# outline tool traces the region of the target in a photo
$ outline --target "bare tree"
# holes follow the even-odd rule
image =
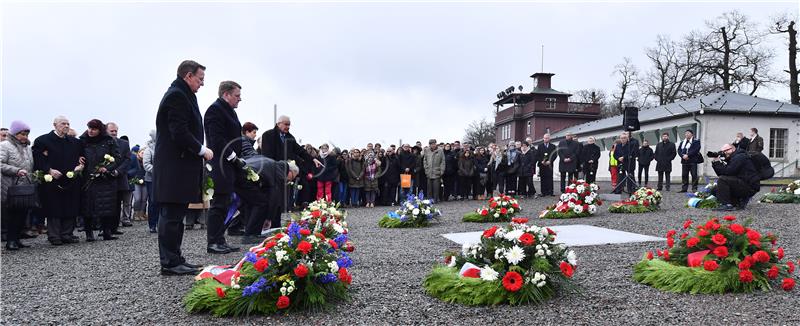
[[[724,13],[715,20],[706,22],[708,31],[704,33],[695,33],[690,36],[690,44],[703,52],[704,57],[700,64],[705,73],[709,74],[714,85],[714,90],[725,90],[742,92],[752,95],[762,86],[766,87],[771,84],[779,82],[780,78],[774,75],[770,70],[771,64],[774,57],[774,51],[761,45],[765,34],[759,31],[755,25],[749,21],[748,17],[736,11]]]
[[[646,55],[652,64],[652,68],[644,75],[641,81],[641,87],[646,95],[656,97],[658,105],[662,105],[708,92],[704,79],[706,75],[701,65],[706,59],[703,51],[693,45],[691,36],[679,42],[673,40],[666,36],[661,35],[657,37],[655,46],[645,50]]]
[[[783,70],[789,74],[789,82],[790,100],[792,104],[800,104],[800,86],[798,82],[797,55],[798,51],[797,40],[797,31],[795,28],[795,21],[789,19],[787,15],[785,15],[772,19],[775,23],[770,29],[771,34],[788,34],[788,45],[789,57],[788,70]]]
[[[612,76],[618,76],[618,78],[616,89],[611,95],[614,101],[611,109],[616,110],[620,113],[624,107],[632,103],[636,103],[639,96],[639,92],[635,89],[638,84],[639,73],[638,69],[631,61],[629,57],[623,57],[623,63],[616,65]]]
[[[487,121],[488,120],[485,118],[471,122],[465,130],[465,135],[462,141],[472,144],[476,146],[486,146],[490,143],[495,141],[495,128],[493,123],[488,121]]]

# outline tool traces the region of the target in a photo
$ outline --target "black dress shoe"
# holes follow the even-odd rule
[[[78,243],[79,241],[71,237],[66,238],[62,239],[61,238],[62,243],[67,244],[71,244]]]
[[[103,240],[116,240],[119,238],[114,236],[113,237],[113,232],[111,233],[106,233],[102,234]]]
[[[52,239],[48,241],[55,246],[59,246],[63,245],[63,241],[62,243],[61,239]]]
[[[96,239],[93,231],[87,231],[86,234],[86,241],[89,242],[94,242]]]
[[[216,254],[226,254],[230,252],[228,247],[223,245],[215,244],[211,244],[207,246],[207,253]]]
[[[112,229],[111,234],[116,235],[122,235],[125,233],[118,230],[113,230]]]
[[[187,262],[185,262],[181,265],[183,265],[190,268],[194,269],[199,270],[204,266],[201,265],[191,264]]]
[[[232,252],[237,252],[241,249],[239,247],[235,247],[231,246],[226,243],[221,245],[227,249],[229,253]]]
[[[256,244],[262,242],[263,240],[264,239],[259,236],[253,235],[246,235],[242,237],[241,243],[245,245]]]
[[[244,230],[242,229],[229,229],[227,232],[229,236],[243,236],[244,234]]]
[[[12,251],[19,250],[20,248],[18,245],[16,241],[8,241],[6,244],[6,249]]]
[[[180,275],[193,275],[197,273],[197,270],[184,265],[178,265],[174,267],[161,267],[160,273],[165,276]]]
[[[122,226],[125,227],[132,227],[133,225],[132,223],[128,222],[122,222]]]
[[[736,209],[733,205],[729,204],[723,204],[716,208],[712,209],[714,211],[732,211],[736,210]]]
[[[149,227],[149,232],[152,233],[157,233],[157,229],[155,227],[151,227],[150,229]]]
[[[31,246],[28,245],[24,245],[26,244],[21,243],[21,241],[17,240],[16,243],[18,247],[23,248],[27,248]]]

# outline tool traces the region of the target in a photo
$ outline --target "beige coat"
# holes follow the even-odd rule
[[[0,182],[2,189],[2,200],[6,201],[7,191],[8,187],[17,180],[17,172],[22,169],[26,170],[29,174],[33,174],[33,161],[32,152],[29,144],[21,144],[14,136],[9,135],[7,140],[0,143],[0,169],[2,172],[2,179]],[[30,180],[27,178],[20,178],[19,183],[26,183]]]
[[[423,164],[426,176],[430,179],[436,179],[441,178],[445,170],[445,156],[442,148],[438,148],[432,152],[429,147],[424,148],[423,160]]]

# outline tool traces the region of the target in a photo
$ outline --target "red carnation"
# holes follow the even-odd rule
[[[519,273],[512,271],[508,271],[505,275],[502,280],[503,285],[506,290],[511,292],[515,292],[519,291],[522,287],[524,282],[522,277]]]
[[[691,248],[695,247],[700,241],[698,238],[694,237],[693,237],[687,240],[687,246]]]
[[[493,226],[493,227],[488,229],[483,232],[483,236],[484,238],[488,238],[493,237],[498,228],[497,226]]]
[[[310,235],[311,233],[311,231],[307,229],[301,229],[300,232],[301,235],[306,236]]]
[[[784,254],[784,249],[779,247],[777,251],[777,256],[778,260],[782,260],[784,258],[785,252]]]
[[[500,209],[500,213],[504,215],[507,214],[508,210],[504,207]]]
[[[670,237],[668,237],[667,240],[667,245],[669,248],[673,248],[674,244],[674,238]]]
[[[562,261],[559,266],[562,273],[562,274],[568,278],[572,278],[574,271],[573,266],[567,262]]]
[[[703,237],[705,237],[711,234],[704,228],[701,228],[697,233],[698,236]]]
[[[718,245],[724,245],[727,241],[726,237],[722,234],[717,234],[712,237],[712,242],[713,242]]]
[[[289,297],[284,295],[279,297],[276,303],[277,308],[279,309],[283,309],[287,308],[290,304],[290,299]]]
[[[650,190],[648,190],[647,193],[648,196],[653,195],[653,192]]]
[[[324,240],[327,238],[321,233],[317,232],[316,234],[315,232],[315,236],[321,240],[325,241]]]
[[[268,261],[267,259],[259,259],[254,265],[254,267],[259,273],[263,273],[265,269],[269,266]]]
[[[748,238],[751,242],[756,241],[760,241],[761,235],[757,231],[750,229],[748,229],[747,232],[747,236]]]
[[[299,278],[303,278],[307,276],[308,272],[308,268],[303,264],[298,264],[296,268],[294,270],[294,274]]]
[[[346,268],[340,268],[338,272],[340,281],[347,284],[351,284],[352,280],[352,276],[351,276]]]
[[[729,227],[732,232],[738,235],[741,235],[745,233],[745,229],[742,225],[736,224],[731,224]]]
[[[354,247],[351,242],[350,243],[349,241],[345,243],[345,246],[344,251],[349,252],[353,252],[355,248]]]
[[[217,287],[216,289],[216,293],[219,298],[223,298],[225,297],[225,293],[223,289],[221,287]]]
[[[509,196],[505,196],[504,195],[503,200],[508,201],[511,199]]]
[[[529,219],[527,218],[513,218],[512,221],[513,223],[520,224],[524,224],[528,223]]]
[[[519,238],[519,242],[526,246],[529,246],[534,244],[535,243],[535,239],[532,235],[528,233],[523,233]]]
[[[266,249],[270,249],[276,246],[277,244],[277,242],[275,241],[270,241],[266,243],[265,246]]]
[[[669,251],[665,250],[664,251],[663,259],[666,261],[669,261],[670,257]]]
[[[519,204],[518,203],[514,203],[513,205],[512,203],[512,207],[516,209],[520,208],[519,207]]]
[[[649,201],[645,200],[644,202],[643,200],[643,206],[647,207],[651,206],[650,205]]]
[[[788,268],[787,270],[789,274],[790,274],[794,273],[795,269],[796,268],[794,263],[790,261],[791,262],[787,262],[787,266]]]
[[[704,262],[704,269],[711,272],[715,271],[719,266],[717,262],[713,260],[709,260]]]
[[[654,257],[653,253],[652,251],[648,251],[646,256],[648,260],[652,260]]]
[[[304,240],[298,243],[296,250],[304,254],[308,254],[312,249],[312,245],[308,242]]]
[[[548,233],[548,234],[552,235],[556,235],[556,231],[555,233],[552,229],[548,228],[546,228],[546,229]]]
[[[741,282],[748,283],[752,282],[754,278],[752,272],[749,270],[741,270],[739,274],[739,278]]]
[[[728,256],[728,248],[724,246],[719,246],[713,250],[713,254],[720,258],[723,258]]]
[[[753,259],[757,262],[764,263],[769,262],[770,258],[769,254],[766,251],[760,250],[753,254]]]
[[[721,225],[717,223],[713,223],[711,226],[711,229],[715,231],[717,231],[721,226]]]
[[[319,210],[315,210],[311,212],[311,216],[314,218],[319,218],[321,216],[322,212]]]
[[[795,280],[792,278],[784,278],[782,284],[782,288],[786,291],[790,291],[794,288],[795,284]]]
[[[766,274],[769,279],[775,279],[778,277],[779,271],[778,267],[775,265],[773,265],[767,272]]]
[[[680,237],[680,239],[684,239],[688,237],[690,235],[687,233],[682,233]]]
[[[328,244],[334,249],[338,249],[338,246],[336,242],[330,239],[328,239]]]
[[[284,234],[283,233],[279,233],[275,235],[274,238],[276,240],[281,240],[279,239],[283,238]]]
[[[684,223],[683,228],[686,229],[690,228],[692,224],[692,220],[691,219],[687,219]]]
[[[480,276],[480,269],[474,268],[469,268],[463,273],[463,277],[472,278],[479,278]]]
[[[753,263],[753,260],[751,256],[747,256],[738,264],[738,268],[741,270],[746,270],[751,268]]]
[[[498,205],[497,202],[491,202],[490,205],[491,208],[494,208]]]
[[[483,216],[487,216],[488,214],[488,210],[486,209],[481,209],[483,210],[479,213]]]
[[[722,218],[728,221],[732,221],[736,220],[736,217],[731,215],[727,215],[729,216],[725,216]]]

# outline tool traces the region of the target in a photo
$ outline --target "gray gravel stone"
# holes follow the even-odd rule
[[[53,247],[42,237],[24,242],[33,247],[14,252],[2,251],[2,324],[12,325],[31,324],[175,324],[223,325],[233,322],[239,324],[461,324],[472,325],[511,324],[686,324],[690,323],[800,325],[800,288],[790,293],[779,289],[765,293],[714,295],[696,295],[665,293],[632,281],[632,268],[645,251],[663,247],[664,243],[646,243],[577,247],[578,265],[574,278],[581,294],[563,294],[540,306],[469,307],[444,303],[425,294],[420,284],[434,263],[442,260],[442,251],[459,246],[439,235],[444,233],[480,231],[493,224],[461,223],[461,215],[484,204],[477,201],[439,203],[444,214],[439,223],[423,229],[383,229],[376,224],[388,207],[350,209],[348,219],[356,250],[352,256],[356,264],[353,268],[352,301],[339,305],[330,311],[231,319],[186,314],[180,302],[193,283],[192,277],[161,277],[159,271],[156,237],[148,232],[146,222],[138,222],[116,241],[102,241]],[[662,211],[646,214],[609,214],[605,204],[594,217],[571,220],[530,220],[537,225],[585,224],[662,237],[670,228],[679,228],[685,219],[702,220],[715,214],[709,211],[686,208],[684,194],[666,193]],[[800,255],[800,205],[755,203],[734,215],[752,218],[752,227],[779,235],[779,244],[786,249],[787,257],[796,260]],[[183,249],[189,262],[207,264],[233,263],[240,258],[240,254],[210,255],[205,252],[205,230],[190,230],[185,233]],[[538,217],[538,211],[555,202],[554,197],[521,200],[525,216]],[[229,242],[238,243],[238,237],[229,237]]]

